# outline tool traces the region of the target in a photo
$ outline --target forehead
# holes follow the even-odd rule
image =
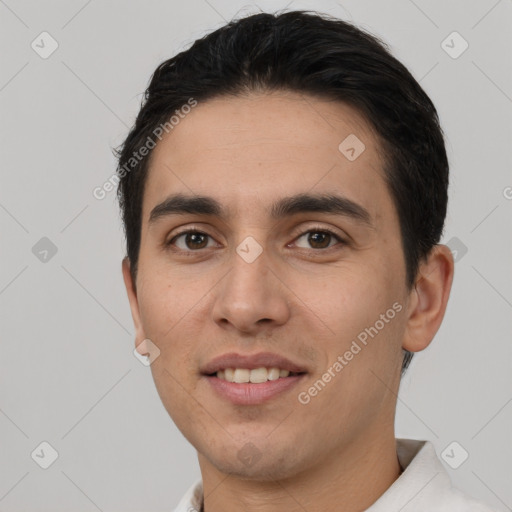
[[[170,194],[183,193],[189,195],[214,195],[234,212],[251,204],[255,208],[276,201],[279,197],[308,192],[325,193],[339,192],[361,203],[365,203],[368,210],[378,217],[379,201],[389,202],[389,197],[383,197],[383,172],[380,145],[370,126],[357,110],[343,103],[290,92],[254,93],[240,97],[220,97],[198,104],[158,143],[151,156],[143,203],[143,218],[147,222],[151,208]]]

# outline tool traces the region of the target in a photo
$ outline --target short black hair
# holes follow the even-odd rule
[[[158,127],[169,123],[170,117],[185,105],[227,95],[237,96],[254,91],[292,91],[343,102],[357,109],[374,129],[381,143],[385,179],[399,217],[401,240],[406,266],[406,283],[409,289],[414,285],[420,262],[440,240],[443,231],[448,199],[448,164],[443,135],[435,107],[427,95],[405,66],[392,56],[387,47],[380,39],[345,21],[312,11],[290,11],[277,13],[260,13],[234,20],[194,42],[188,49],[161,63],[154,72],[143,98],[140,111],[132,128],[123,144],[114,150],[118,163],[118,197],[122,213],[132,277],[135,283],[141,237],[142,203],[151,152],[141,159],[138,152],[154,135]],[[402,371],[406,369],[413,355],[405,350]]]

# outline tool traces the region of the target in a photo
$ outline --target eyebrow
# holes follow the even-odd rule
[[[350,218],[369,227],[374,228],[370,213],[361,205],[343,196],[335,194],[307,194],[303,193],[277,200],[270,208],[270,214],[273,219],[280,219],[297,214],[311,212],[330,214],[334,214]],[[150,225],[154,223],[160,218],[175,215],[192,214],[214,216],[222,218],[228,217],[227,213],[222,206],[216,199],[206,196],[191,196],[180,194],[176,194],[168,197],[153,208],[148,221]]]

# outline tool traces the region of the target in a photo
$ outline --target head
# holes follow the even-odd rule
[[[150,366],[162,401],[179,428],[204,457],[221,471],[272,477],[292,474],[298,467],[311,466],[360,438],[378,432],[378,425],[392,425],[399,381],[413,354],[429,345],[443,318],[453,274],[453,260],[447,247],[439,245],[447,209],[448,163],[435,106],[405,67],[374,37],[341,20],[298,11],[275,15],[261,13],[230,23],[199,40],[187,50],[162,63],[154,72],[136,122],[119,151],[119,196],[127,242],[123,272],[136,329],[136,346],[148,338],[161,353]],[[298,383],[277,397],[255,406],[228,402],[213,390],[210,363],[219,355],[235,352],[246,354],[269,352],[288,358],[299,367]],[[240,450],[258,450],[258,464],[245,465]]]

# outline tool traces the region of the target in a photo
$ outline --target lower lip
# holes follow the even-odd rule
[[[233,383],[220,379],[215,376],[206,376],[207,380],[216,392],[222,397],[237,405],[255,405],[263,403],[286,391],[288,391],[299,383],[306,374],[299,374],[301,375],[291,376],[261,383]]]

